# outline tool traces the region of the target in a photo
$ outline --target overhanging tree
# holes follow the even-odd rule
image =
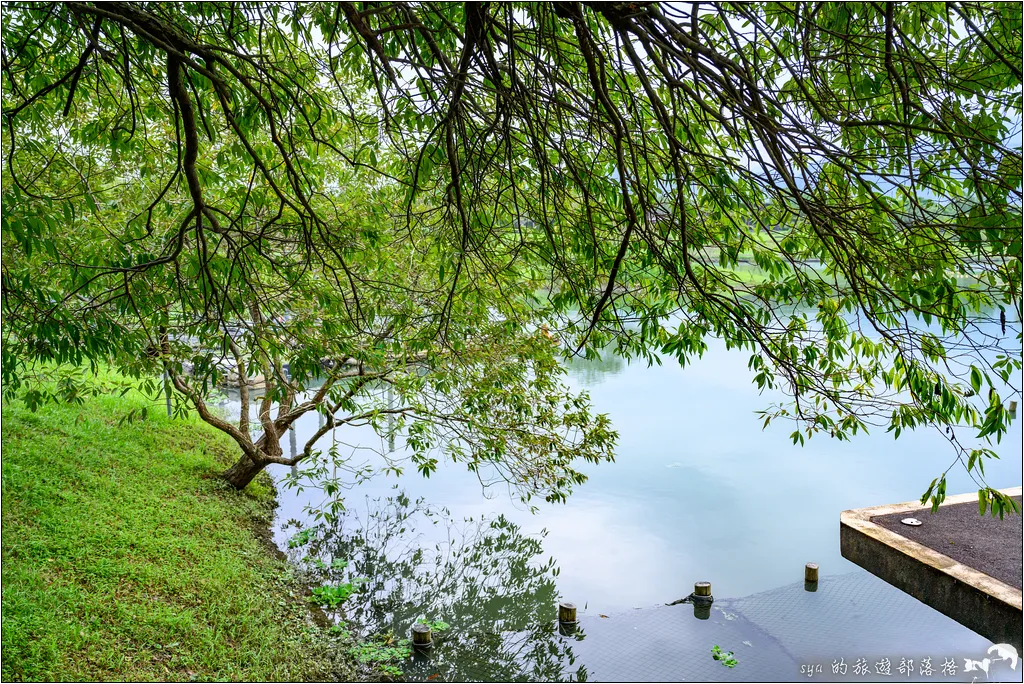
[[[403,334],[370,320],[400,290],[419,342],[455,363],[483,317],[552,324],[569,350],[590,354],[611,341],[620,353],[692,361],[713,335],[748,351],[757,386],[784,389],[793,400],[764,414],[795,419],[794,442],[821,431],[842,439],[875,424],[898,433],[924,425],[941,429],[996,511],[1009,503],[983,484],[981,464],[1012,419],[1002,402],[1021,393],[1021,8],[1000,3],[677,4],[611,3],[49,4],[10,3],[4,25],[5,250],[17,263],[5,266],[5,388],[15,392],[26,360],[104,358],[149,348],[162,363],[175,358],[159,329],[181,325],[208,342],[230,322],[248,329],[251,359],[261,347],[295,350],[262,322],[283,291],[300,300],[286,310],[335,309],[338,324],[363,336],[359,349],[392,345],[377,365],[404,360]],[[149,311],[129,324],[139,289],[162,277],[166,323]],[[378,253],[345,216],[369,215],[392,236]],[[102,248],[80,255],[61,241],[69,225],[104,236]],[[419,261],[382,288],[384,268],[359,264],[391,253]],[[342,352],[302,340],[324,359]],[[550,297],[530,302],[535,285],[547,285]],[[945,491],[941,478],[928,490],[937,504]],[[287,406],[287,379],[282,377],[277,404]],[[313,355],[295,368],[312,374]],[[196,389],[178,385],[195,403]]]
[[[166,372],[178,394],[207,422],[232,437],[242,454],[222,476],[240,489],[269,464],[295,465],[313,456],[318,439],[341,428],[370,424],[382,433],[405,432],[414,467],[429,475],[441,454],[467,463],[486,484],[507,480],[527,499],[536,494],[558,501],[584,479],[573,463],[609,459],[614,436],[605,417],[591,414],[585,394],[571,393],[560,383],[554,345],[538,326],[543,319],[527,306],[533,287],[517,263],[491,273],[466,268],[456,293],[445,285],[442,238],[404,224],[405,211],[429,211],[429,207],[402,205],[403,187],[351,163],[374,125],[333,113],[348,106],[357,111],[358,86],[340,93],[321,84],[315,61],[287,55],[295,41],[277,44],[280,60],[262,60],[256,71],[278,85],[286,67],[304,90],[303,106],[317,107],[317,126],[301,127],[295,101],[256,87],[235,96],[215,77],[196,90],[197,73],[186,74],[187,55],[148,49],[143,39],[120,31],[128,62],[108,63],[111,54],[96,46],[99,66],[75,56],[63,105],[47,95],[9,107],[4,236],[11,259],[5,262],[5,389],[13,394],[27,377],[26,399],[41,400],[39,378],[54,375],[52,366],[32,367],[35,360],[72,364],[107,360],[135,378]],[[60,39],[45,23],[71,8],[36,7],[11,17],[11,59],[37,60],[39,43]],[[237,420],[227,420],[211,404],[211,393],[226,380],[238,385],[242,406]],[[288,452],[286,436],[296,419],[320,412],[322,426],[297,454]],[[83,390],[58,368],[60,392],[71,397]],[[339,453],[330,454],[348,477],[359,476]],[[158,26],[172,43],[182,40],[173,24]],[[388,470],[401,471],[405,464],[384,453]],[[198,93],[222,98],[217,113]],[[344,483],[334,477],[324,487],[337,491]],[[265,36],[253,30],[250,50]]]

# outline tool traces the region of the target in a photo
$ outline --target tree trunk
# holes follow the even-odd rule
[[[233,465],[221,474],[221,478],[226,481],[238,490],[244,489],[265,467],[267,463],[256,463],[245,454]]]

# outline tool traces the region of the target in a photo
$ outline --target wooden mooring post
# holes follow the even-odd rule
[[[817,591],[819,574],[819,566],[815,563],[807,563],[805,566],[805,590],[808,591],[813,592]]]
[[[433,647],[431,629],[430,625],[422,623],[415,623],[412,627],[412,644],[415,649],[429,649]]]
[[[577,609],[575,604],[571,602],[560,602],[558,608],[558,632],[563,636],[571,636],[575,633],[577,626]]]
[[[690,597],[690,601],[693,605],[694,617],[700,620],[706,620],[710,619],[711,609],[714,599],[712,593],[712,586],[710,582],[704,581],[699,582],[695,582],[693,592]]]

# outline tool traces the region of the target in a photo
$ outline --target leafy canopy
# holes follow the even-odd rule
[[[784,390],[791,400],[763,414],[795,420],[794,443],[820,431],[842,439],[877,424],[896,434],[924,425],[942,430],[995,509],[1007,504],[983,484],[983,461],[1012,420],[1003,401],[1021,394],[1021,7],[1010,3],[370,3],[197,3],[10,3],[4,25],[4,223],[5,389],[15,391],[30,360],[81,361],[130,356],[191,335],[211,344],[230,320],[248,329],[243,352],[270,377],[273,355],[309,347],[297,375],[311,374],[314,360],[380,348],[445,349],[454,360],[485,319],[550,325],[569,351],[592,355],[609,343],[621,354],[692,362],[712,335],[746,351],[757,386]],[[298,313],[285,343],[262,322],[272,310]],[[187,354],[164,349],[152,357],[175,363]],[[945,482],[939,477],[927,494],[940,501]]]

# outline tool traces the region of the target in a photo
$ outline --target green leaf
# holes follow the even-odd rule
[[[982,381],[982,376],[980,371],[977,367],[973,366],[971,368],[971,383],[972,387],[976,393],[980,393],[981,389]]]

